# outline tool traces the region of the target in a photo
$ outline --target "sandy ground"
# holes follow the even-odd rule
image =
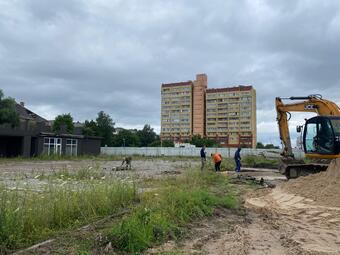
[[[332,161],[326,171],[291,180],[282,186],[284,190],[289,193],[298,194],[316,201],[319,204],[332,207],[333,206],[340,206],[340,158]]]
[[[209,254],[216,255],[220,254],[235,255],[264,255],[268,254],[281,255],[327,255],[340,254],[340,205],[334,206],[326,206],[318,201],[306,197],[300,196],[297,187],[297,180],[290,183],[279,178],[276,172],[271,173],[266,171],[254,172],[250,171],[245,174],[257,177],[263,177],[268,180],[274,180],[277,185],[274,189],[263,189],[247,194],[245,198],[245,215],[238,216],[227,210],[219,210],[213,217],[193,226],[187,238],[177,243],[171,241],[162,246],[149,250],[147,254],[156,254],[160,252],[175,251],[180,251],[186,254]],[[307,183],[302,183],[301,179],[299,182],[307,191],[314,188]],[[289,190],[289,185],[294,185],[295,189]],[[327,176],[335,176],[330,171]],[[310,181],[310,176],[306,181]]]
[[[211,219],[205,220],[193,227],[187,239],[177,243],[173,242],[169,242],[160,247],[151,250],[146,254],[157,254],[160,252],[179,250],[185,254],[209,254],[216,255],[220,254],[235,255],[282,255],[327,255],[340,254],[340,207],[335,208],[329,207],[319,206],[309,199],[286,193],[278,187],[261,196],[250,198],[246,200],[246,216],[236,216],[229,211],[219,210]]]

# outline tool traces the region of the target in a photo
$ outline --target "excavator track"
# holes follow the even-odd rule
[[[284,174],[287,178],[288,179],[298,178],[300,176],[305,176],[309,174],[312,174],[324,171],[328,168],[328,164],[324,163],[306,163],[299,161],[301,162],[291,162],[287,163],[282,161],[279,166],[279,170],[281,174]]]

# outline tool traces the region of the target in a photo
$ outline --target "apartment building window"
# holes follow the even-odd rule
[[[185,119],[180,119],[181,122],[189,122],[189,119],[187,119],[183,118]]]
[[[251,110],[250,107],[241,107],[241,110],[244,111],[250,111]]]
[[[249,102],[251,101],[251,97],[247,97],[249,96],[245,97],[241,97],[241,99],[239,100]]]
[[[67,139],[66,142],[66,155],[71,156],[77,156],[77,150],[78,140],[76,139]]]
[[[249,107],[251,106],[251,103],[249,102],[241,102],[240,105],[246,107],[246,106]]]
[[[246,116],[248,117],[241,117],[240,120],[243,121],[250,121],[251,120],[250,116]]]
[[[231,112],[230,111],[229,116],[237,116],[238,114],[238,112]]]
[[[250,116],[251,115],[250,111],[245,111],[247,112],[241,112],[241,114],[239,115],[244,116]]]
[[[49,155],[53,155],[53,154],[57,155],[61,155],[61,148],[62,142],[61,138],[50,137],[46,137],[45,139],[44,137],[43,153]]]

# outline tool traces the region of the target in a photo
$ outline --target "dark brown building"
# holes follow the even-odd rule
[[[20,122],[19,126],[13,128],[9,124],[0,125],[0,157],[18,157],[16,156],[30,157],[43,154],[50,155],[54,154],[59,155],[77,156],[78,155],[97,155],[100,153],[101,137],[82,136],[82,127],[76,126],[72,134],[66,132],[66,130],[62,130],[59,132],[53,132],[51,126],[50,122],[26,108],[22,103],[16,105],[16,109],[19,115]]]

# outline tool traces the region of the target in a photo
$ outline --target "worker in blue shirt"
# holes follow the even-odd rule
[[[203,171],[205,165],[206,159],[205,145],[203,145],[200,151],[201,161],[201,170]]]
[[[235,170],[236,172],[240,172],[241,170],[241,158],[240,154],[241,148],[239,147],[236,151],[234,157],[235,163],[236,165]]]

